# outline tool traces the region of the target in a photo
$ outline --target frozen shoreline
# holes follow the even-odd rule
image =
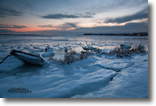
[[[74,38],[78,40],[71,43],[70,38],[64,38],[68,41],[63,41],[57,42],[61,39],[56,40],[55,42],[51,42],[45,43],[46,38],[42,40],[35,39],[32,44],[32,41],[28,42],[23,39],[24,43],[12,41],[11,46],[9,43],[5,43],[1,42],[1,48],[0,52],[2,57],[6,55],[11,49],[16,49],[31,53],[36,53],[34,52],[40,53],[40,56],[43,52],[48,43],[54,50],[55,55],[57,53],[61,56],[65,54],[61,54],[64,50],[64,46],[70,46],[78,52],[82,51],[79,46],[93,45],[91,46],[106,47],[103,49],[110,51],[113,47],[122,43],[128,44],[131,43],[136,45],[140,42],[144,42],[145,48],[146,46],[147,53],[143,54],[137,54],[130,57],[124,58],[118,58],[114,56],[100,55],[93,55],[78,61],[76,61],[70,64],[65,64],[63,65],[59,63],[52,61],[47,61],[48,65],[42,67],[38,67],[30,66],[29,67],[25,66],[20,67],[14,70],[9,73],[1,73],[0,78],[1,87],[0,88],[0,97],[16,98],[15,97],[27,98],[31,97],[32,98],[38,97],[39,98],[63,98],[61,97],[68,98],[148,98],[148,43],[148,39],[144,40],[136,39],[136,41],[129,41],[129,38],[124,40],[120,39],[108,40],[108,39],[103,41],[99,40],[93,40],[96,38],[92,38],[86,39],[76,38]],[[12,87],[22,87],[27,88],[33,92],[27,94],[15,93],[8,93],[8,90]],[[60,57],[54,57],[57,59]],[[56,52],[60,50],[61,52]],[[38,43],[35,42],[38,41]]]

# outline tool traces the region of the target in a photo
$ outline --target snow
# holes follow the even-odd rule
[[[8,56],[0,65],[0,71],[2,71],[6,72],[14,70],[19,67],[24,65],[24,62],[18,58],[14,56]]]
[[[142,63],[137,63],[131,67],[125,69],[114,78],[113,80],[107,87],[95,92],[89,93],[87,95],[83,96],[78,95],[73,98],[148,98],[148,66],[148,62],[140,62]]]
[[[34,66],[29,66],[21,64],[21,60],[20,60],[14,56],[8,59],[14,64],[9,68],[0,65],[0,69],[5,68],[14,73],[8,73],[10,74],[0,72],[0,84],[1,82],[0,91],[0,97],[15,98],[78,98],[148,98],[148,38],[123,37],[117,37],[89,36],[86,37],[82,36],[52,36],[44,37],[40,36],[32,37],[23,36],[16,39],[13,37],[9,39],[9,42],[0,40],[0,45],[1,49],[7,52],[0,52],[1,58],[7,54],[13,49],[17,49],[18,48],[22,51],[26,51],[33,54],[37,56],[41,55],[45,58],[49,58],[49,54],[55,54],[53,58],[59,61],[50,60],[46,60],[47,64],[42,67]],[[142,44],[147,48],[147,52],[143,54],[134,54],[130,57],[118,58],[114,55],[110,55],[102,54],[96,52],[92,52],[90,56],[74,62],[70,64],[63,64],[58,60],[66,55],[65,48],[67,48],[69,53],[69,48],[79,54],[83,51],[83,47],[87,47],[98,48],[104,52],[108,52],[115,48],[116,46],[120,46],[122,44],[127,45],[131,44],[134,46],[140,42],[145,42]],[[27,88],[33,92],[28,94],[12,93],[14,94],[8,93],[8,89],[11,87],[22,87]],[[28,58],[37,59],[36,57],[27,56],[23,54],[18,54]],[[45,57],[42,55],[48,55]],[[18,60],[20,62],[14,62]],[[47,48],[47,51],[44,50]],[[32,39],[34,40],[27,40]]]
[[[47,49],[47,51],[41,55],[43,56],[41,57],[52,57],[56,54],[54,54],[52,49]]]
[[[135,63],[120,61],[122,62],[119,61],[115,62],[117,61],[113,61],[103,60],[105,61],[96,62],[96,64],[94,64],[104,68],[113,70],[119,72],[117,71],[121,71],[121,69],[126,68],[127,68],[133,65]]]

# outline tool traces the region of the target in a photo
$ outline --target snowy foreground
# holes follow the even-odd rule
[[[16,49],[41,56],[46,62],[44,66],[22,65],[25,63],[18,61],[22,66],[6,71],[0,71],[0,84],[1,82],[0,91],[0,97],[7,98],[148,98],[148,38],[125,38],[110,40],[114,38],[105,39],[105,41],[103,37],[92,37],[88,38],[82,37],[32,37],[31,41],[26,40],[31,38],[27,37],[24,38],[16,36],[16,41],[14,37],[10,38],[0,42],[0,57],[1,61],[5,56],[7,56],[12,49]],[[75,53],[80,53],[83,51],[83,47],[89,46],[94,47],[98,47],[106,53],[110,52],[112,50],[116,47],[121,44],[125,44],[133,46],[137,46],[138,42],[142,43],[145,47],[146,51],[145,53],[137,53],[127,57],[118,57],[114,55],[99,54],[94,52],[89,56],[80,60],[75,61],[69,64],[63,64],[60,62],[64,57],[66,51],[66,47],[71,48],[77,52]],[[20,87],[29,89],[32,92],[24,93],[12,93],[8,92],[9,89],[14,88],[22,88]],[[53,50],[54,54],[53,60],[48,58],[50,52],[45,52],[45,48],[47,47],[47,43]],[[15,58],[14,56],[10,58]],[[23,42],[19,41],[23,40]]]

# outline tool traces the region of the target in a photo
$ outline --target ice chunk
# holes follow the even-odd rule
[[[0,62],[0,71],[11,71],[25,64],[24,63],[24,62],[15,56],[11,55],[7,56],[4,60],[3,58],[2,62]]]
[[[29,46],[25,46],[24,48],[23,46],[23,49],[30,50],[30,47]]]
[[[105,53],[107,54],[112,50],[108,49],[104,49],[106,50],[100,50],[101,55],[102,54],[106,54]]]
[[[46,52],[42,54],[42,57],[52,57],[56,54],[53,53],[53,49],[46,49]]]
[[[52,55],[52,58],[55,54],[52,52],[53,53],[49,52],[45,52],[47,53],[43,53],[42,56],[43,57],[51,57]]]

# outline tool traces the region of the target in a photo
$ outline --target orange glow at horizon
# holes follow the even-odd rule
[[[3,29],[17,32],[27,32],[36,31],[40,31],[53,30],[57,30],[57,28],[47,28],[33,27],[27,27],[25,28],[0,28],[1,29]]]
[[[46,31],[50,30],[61,31],[65,31],[61,28],[50,28],[36,27],[28,27],[24,28],[0,28],[0,29],[13,31],[18,32],[27,32],[40,31]],[[66,30],[67,31],[76,29],[74,28],[68,28],[64,30]]]

